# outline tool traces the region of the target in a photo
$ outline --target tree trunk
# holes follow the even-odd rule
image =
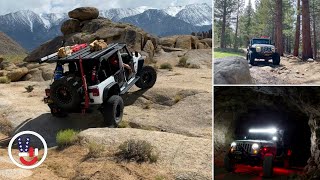
[[[300,21],[301,21],[300,17],[301,19],[300,15],[301,17],[300,10],[300,0],[297,0],[297,20],[296,25],[295,40],[294,50],[293,55],[295,56],[299,56],[300,39],[300,28],[301,24]]]
[[[313,45],[314,48],[313,49],[313,56],[315,60],[317,57],[317,37],[316,32],[317,34],[316,27],[316,21],[315,6],[315,0],[313,0],[313,14],[312,12],[313,16],[313,35],[314,35],[313,39],[314,37],[313,42],[314,40]]]
[[[223,19],[222,24],[221,37],[220,48],[226,48],[225,37],[226,39],[225,35],[226,27],[226,18],[227,14],[226,9],[227,11],[226,2],[227,1],[224,1],[223,10]]]
[[[283,37],[282,30],[283,32],[282,16],[282,0],[276,0],[276,12],[275,21],[276,25],[275,38],[275,43],[277,50],[277,51],[282,57],[283,53]]]
[[[307,60],[309,58],[313,58],[312,48],[311,43],[311,39],[310,22],[310,17],[309,4],[309,0],[302,0],[302,58],[303,60]]]
[[[236,22],[236,28],[234,42],[234,49],[238,49],[238,35],[239,21],[240,7],[240,1],[238,1],[237,13]]]

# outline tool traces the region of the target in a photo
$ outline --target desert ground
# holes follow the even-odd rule
[[[36,131],[46,139],[49,149],[48,156],[41,166],[32,170],[23,170],[12,164],[7,154],[8,137],[3,131],[0,137],[0,179],[46,179],[50,176],[50,179],[158,179],[212,179],[212,72],[212,51],[208,50],[186,50],[168,53],[163,51],[155,55],[154,59],[157,63],[153,66],[159,67],[163,63],[169,63],[173,66],[172,70],[158,68],[158,79],[154,87],[146,91],[139,90],[137,87],[133,87],[130,92],[123,96],[125,107],[123,120],[124,128],[105,128],[102,124],[102,118],[99,112],[84,115],[78,114],[71,114],[66,118],[59,119],[51,116],[49,109],[43,101],[44,91],[51,81],[27,81],[13,82],[9,84],[0,84],[0,118],[4,121],[9,122],[12,127],[11,135],[26,130]],[[118,162],[115,157],[119,144],[130,139],[149,141],[159,153],[159,160],[155,163]],[[62,150],[56,148],[56,136],[57,132],[64,129],[74,129],[80,131],[81,142]],[[93,141],[105,147],[103,155],[97,158],[85,158],[89,150],[82,144],[87,141]],[[182,56],[188,57],[188,63],[195,64],[194,68],[175,67]],[[34,90],[29,93],[24,88],[29,85],[34,85]],[[55,64],[45,64],[50,70]]]

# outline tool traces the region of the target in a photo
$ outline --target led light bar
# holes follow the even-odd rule
[[[277,132],[277,129],[275,128],[268,128],[264,129],[249,129],[249,133],[269,133],[273,134]]]

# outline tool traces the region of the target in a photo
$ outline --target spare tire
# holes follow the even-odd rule
[[[80,106],[83,99],[83,93],[82,82],[81,78],[72,76],[67,76],[60,79],[54,81],[50,89],[51,98],[54,104],[58,107],[62,109],[67,111],[71,111],[80,109]]]

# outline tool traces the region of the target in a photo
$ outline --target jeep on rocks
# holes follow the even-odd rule
[[[280,63],[280,57],[279,53],[276,52],[276,49],[274,45],[272,45],[271,40],[268,38],[264,38],[266,37],[262,38],[255,38],[251,39],[249,45],[247,49],[247,59],[251,65],[255,65],[255,59],[265,59],[266,63],[267,61],[268,63],[271,58],[273,62],[273,65],[279,65]]]
[[[273,174],[273,167],[275,163],[281,163],[285,168],[289,168],[290,164],[290,157],[292,152],[284,143],[283,137],[284,131],[273,128],[268,128],[266,129],[250,129],[248,135],[241,140],[237,140],[232,142],[229,150],[224,159],[224,165],[226,170],[230,172],[235,170],[235,164],[244,164],[254,166],[263,166],[263,175],[266,177],[271,177]]]
[[[104,117],[105,125],[109,127],[117,127],[122,119],[124,108],[124,103],[121,95],[125,94],[134,84],[141,89],[147,89],[153,87],[157,78],[156,70],[150,66],[144,66],[144,58],[138,52],[132,53],[128,50],[126,44],[115,43],[117,44],[111,44],[101,50],[94,51],[86,44],[78,45],[72,47],[72,53],[63,58],[59,57],[57,53],[44,57],[40,61],[40,63],[49,62],[55,62],[56,66],[53,83],[45,90],[46,96],[44,100],[48,105],[51,110],[51,115],[59,117],[63,117],[70,113],[82,113],[91,112],[95,109],[99,109]]]

